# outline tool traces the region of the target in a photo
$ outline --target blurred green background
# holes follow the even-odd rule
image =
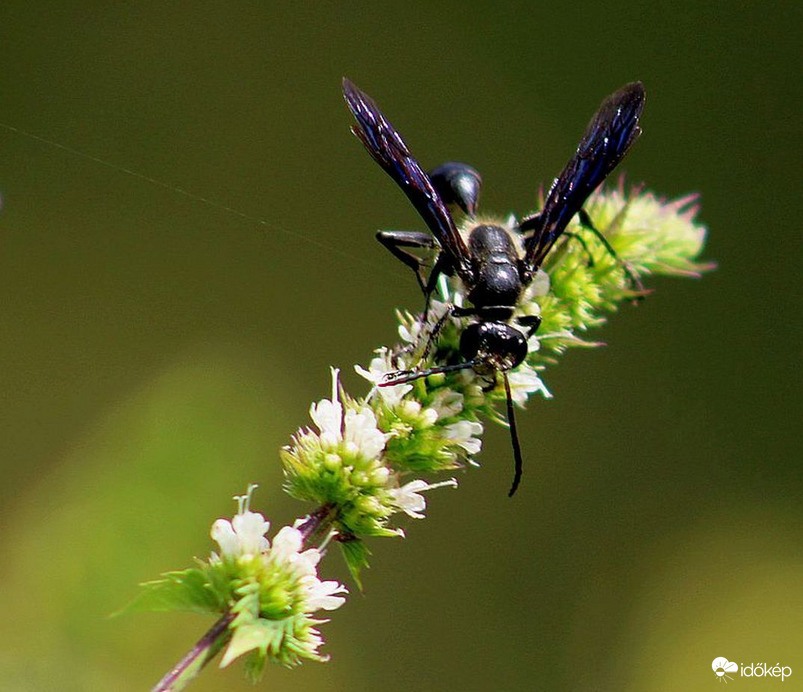
[[[364,597],[355,594],[323,629],[332,662],[291,671],[270,668],[260,688],[275,690],[709,690],[716,684],[711,659],[789,665],[794,671],[782,689],[803,689],[803,522],[801,458],[800,9],[799,3],[480,3],[53,3],[6,0],[0,8],[0,195],[0,356],[2,501],[0,505],[0,688],[10,690],[141,690],[149,688],[212,622],[195,615],[107,617],[137,593],[137,583],[208,554],[210,522],[233,512],[231,497],[258,481],[255,506],[281,525],[307,510],[281,495],[277,450],[307,418],[308,404],[329,392],[329,364],[341,366],[351,392],[366,391],[350,366],[394,338],[393,308],[422,304],[410,273],[372,239],[376,228],[423,228],[410,205],[351,137],[339,81],[346,74],[378,100],[426,167],[458,157],[484,173],[484,211],[531,211],[538,191],[563,166],[600,99],[627,81],[641,79],[649,90],[642,137],[622,169],[667,197],[699,190],[717,271],[701,281],[650,280],[655,293],[639,308],[625,307],[598,335],[609,348],[571,353],[545,377],[555,400],[534,402],[520,418],[526,461],[523,487],[510,501],[511,452],[504,429],[490,430],[478,469],[460,476],[461,489],[431,494],[428,522],[407,521],[408,540],[376,541]],[[224,672],[212,665],[191,690],[249,690],[237,664]],[[339,555],[324,561],[324,575],[346,579]],[[738,680],[751,690],[776,689],[780,681]]]

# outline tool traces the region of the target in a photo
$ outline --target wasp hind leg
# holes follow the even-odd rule
[[[603,246],[608,254],[620,265],[632,290],[636,293],[636,300],[641,300],[648,292],[638,276],[633,270],[629,263],[621,259],[604,235],[596,228],[587,212],[581,208],[578,212],[578,221],[583,228],[593,233]],[[588,250],[583,242],[584,247]]]

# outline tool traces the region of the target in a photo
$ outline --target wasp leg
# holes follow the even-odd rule
[[[412,231],[379,231],[376,235],[377,240],[384,246],[398,259],[414,271],[420,287],[427,297],[431,291],[428,287],[428,281],[424,274],[424,260],[413,253],[402,248],[413,248],[434,249],[438,247],[434,238],[429,233]]]
[[[636,299],[642,299],[647,292],[643,284],[640,279],[632,269],[628,262],[621,259],[605,237],[595,226],[587,212],[581,208],[578,213],[578,220],[583,227],[593,233],[602,244],[611,257],[615,259],[621,266],[632,289],[639,294]]]
[[[516,323],[523,327],[527,328],[527,337],[528,339],[533,336],[539,327],[542,321],[541,317],[536,315],[523,315],[515,318]]]
[[[540,226],[541,212],[537,212],[521,220],[521,222],[517,225],[515,230],[519,233],[523,234],[529,231],[534,230]]]
[[[518,225],[515,230],[520,234],[524,234],[539,227],[542,213],[538,212],[523,219]],[[587,262],[589,267],[594,267],[594,262],[593,257],[591,252],[583,238],[578,234],[566,231],[562,234],[564,238],[569,238],[577,240],[582,246],[588,258]],[[606,243],[606,247],[610,248],[604,238],[598,231],[594,230],[598,237]],[[588,218],[584,210],[579,213],[585,215],[585,218]]]
[[[595,264],[592,254],[587,244],[583,238],[578,234],[571,232],[564,232],[563,236],[568,239],[572,239],[579,242],[586,254],[587,258],[587,263],[588,267],[593,268]]]
[[[430,354],[433,346],[448,319],[454,315],[456,310],[455,306],[450,305],[434,325],[428,337],[427,342],[420,361],[426,361]]]
[[[385,382],[381,386],[406,382],[424,376],[420,373],[444,372],[443,368],[439,367],[427,370],[420,368],[428,360],[439,335],[447,321],[454,314],[455,306],[449,305],[443,315],[433,325],[426,337],[426,341],[415,365],[411,368],[403,368],[387,375]],[[420,341],[416,344],[410,344],[393,356],[392,363],[396,368],[399,364],[398,357],[403,354],[412,353],[420,346]],[[455,366],[448,366],[448,370],[455,369]]]
[[[436,343],[441,331],[448,320],[454,313],[456,309],[454,305],[448,305],[446,310],[442,316],[434,323],[426,336],[426,341],[423,348],[416,360],[416,364],[414,368],[400,369],[394,375],[400,374],[406,376],[419,371],[422,363],[424,363],[428,360],[433,348]],[[399,364],[399,358],[403,355],[412,354],[420,348],[421,340],[416,344],[409,344],[393,355],[392,360],[393,365],[398,368]],[[422,317],[423,324],[427,326],[427,321],[426,317]]]

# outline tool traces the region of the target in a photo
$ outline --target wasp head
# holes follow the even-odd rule
[[[474,370],[481,374],[491,374],[498,371],[506,371],[516,367],[524,360],[528,352],[527,339],[521,331],[503,322],[485,321],[473,323],[467,326],[461,334],[460,345],[461,354],[466,360],[475,362]]]

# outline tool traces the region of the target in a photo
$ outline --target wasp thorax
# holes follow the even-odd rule
[[[522,290],[522,282],[519,270],[519,260],[516,247],[508,232],[499,226],[493,225],[478,225],[471,230],[468,240],[475,276],[468,294],[469,300],[476,306],[516,305]]]
[[[514,368],[524,360],[528,352],[527,341],[523,333],[510,325],[500,322],[476,322],[467,326],[461,335],[460,344],[461,355],[468,361],[478,361],[474,369],[482,374],[494,371],[505,371]]]

